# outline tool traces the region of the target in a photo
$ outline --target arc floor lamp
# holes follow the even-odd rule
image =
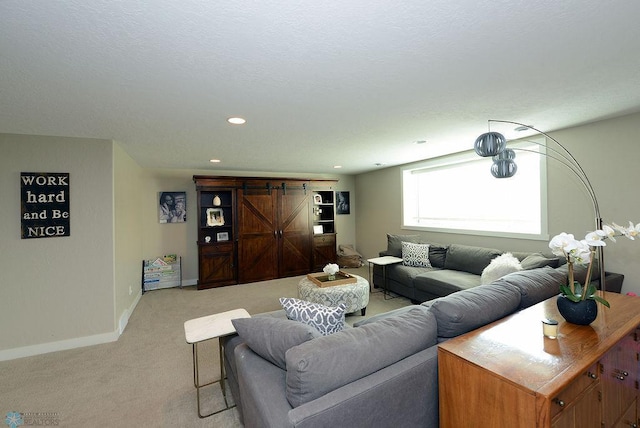
[[[481,157],[492,157],[493,161],[491,172],[495,178],[505,178],[512,177],[517,171],[517,165],[515,161],[515,150],[534,152],[555,160],[567,167],[582,183],[590,197],[595,214],[595,229],[602,229],[602,220],[596,194],[586,173],[575,157],[558,140],[546,133],[529,125],[512,121],[498,120],[489,120],[489,127],[492,122],[510,124],[532,130],[544,136],[556,144],[557,148],[544,145],[547,151],[543,152],[518,148],[508,148],[506,139],[503,134],[490,131],[479,136],[474,143],[475,152]],[[605,282],[604,253],[603,246],[598,246],[597,251],[600,267],[600,288],[606,291]],[[534,141],[529,142],[542,146],[542,144]]]

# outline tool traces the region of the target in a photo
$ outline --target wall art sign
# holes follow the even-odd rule
[[[70,236],[70,230],[69,173],[47,173],[21,172],[21,239],[44,238],[66,236]]]

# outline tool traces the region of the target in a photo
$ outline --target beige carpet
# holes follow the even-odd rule
[[[124,332],[117,342],[7,361],[0,363],[0,416],[3,423],[7,413],[11,411],[34,414],[37,419],[54,418],[62,427],[213,427],[228,428],[241,427],[236,410],[232,409],[205,419],[198,418],[196,410],[196,393],[193,383],[191,346],[185,342],[183,323],[190,319],[237,308],[245,308],[252,314],[279,309],[278,297],[297,297],[297,285],[299,277],[197,291],[194,287],[155,290],[143,295]],[[202,379],[209,380],[219,378],[217,340],[213,340],[200,347]],[[371,297],[366,317],[409,304],[408,299],[400,298],[387,300],[376,290]],[[203,413],[223,403],[218,387],[204,388]],[[367,268],[347,269],[368,279]],[[352,323],[362,318],[359,313],[347,317],[347,322]]]

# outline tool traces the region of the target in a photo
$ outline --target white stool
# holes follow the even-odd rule
[[[361,309],[361,315],[364,316],[369,302],[369,282],[365,279],[357,275],[351,275],[357,279],[357,283],[324,287],[319,287],[305,276],[298,284],[298,294],[300,299],[320,304],[331,307],[335,307],[343,303],[346,307],[345,313],[351,313]]]
[[[200,385],[198,366],[198,344],[207,340],[224,337],[235,333],[235,329],[230,321],[233,319],[246,318],[250,318],[250,314],[244,309],[237,309],[225,312],[190,320],[184,323],[185,336],[187,343],[192,344],[193,363],[194,373],[194,385],[197,391],[197,408],[199,417],[204,418],[224,411],[230,408],[227,401],[225,388],[224,357],[221,343],[219,339],[220,371],[220,380]],[[220,382],[223,397],[225,402],[225,408],[202,416],[200,408],[200,388]]]

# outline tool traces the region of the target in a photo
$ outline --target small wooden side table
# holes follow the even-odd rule
[[[214,381],[204,384],[200,384],[198,358],[198,344],[207,340],[224,337],[236,333],[231,320],[242,318],[250,318],[250,314],[244,309],[236,309],[229,311],[202,317],[186,321],[184,324],[186,342],[192,345],[194,380],[194,385],[197,391],[197,410],[200,418],[204,418],[221,412],[229,409],[226,395],[224,365],[224,356],[221,342],[219,339],[220,371],[220,380]],[[220,382],[221,388],[225,403],[225,408],[213,412],[206,415],[202,415],[200,405],[200,388]]]
[[[387,300],[390,293],[388,289],[386,267],[388,265],[402,263],[403,259],[398,257],[390,256],[384,256],[368,259],[367,261],[369,264],[369,282],[372,288],[374,285],[372,281],[372,274],[371,274],[373,266],[374,265],[382,266],[384,282],[383,280],[383,295],[385,300]]]

